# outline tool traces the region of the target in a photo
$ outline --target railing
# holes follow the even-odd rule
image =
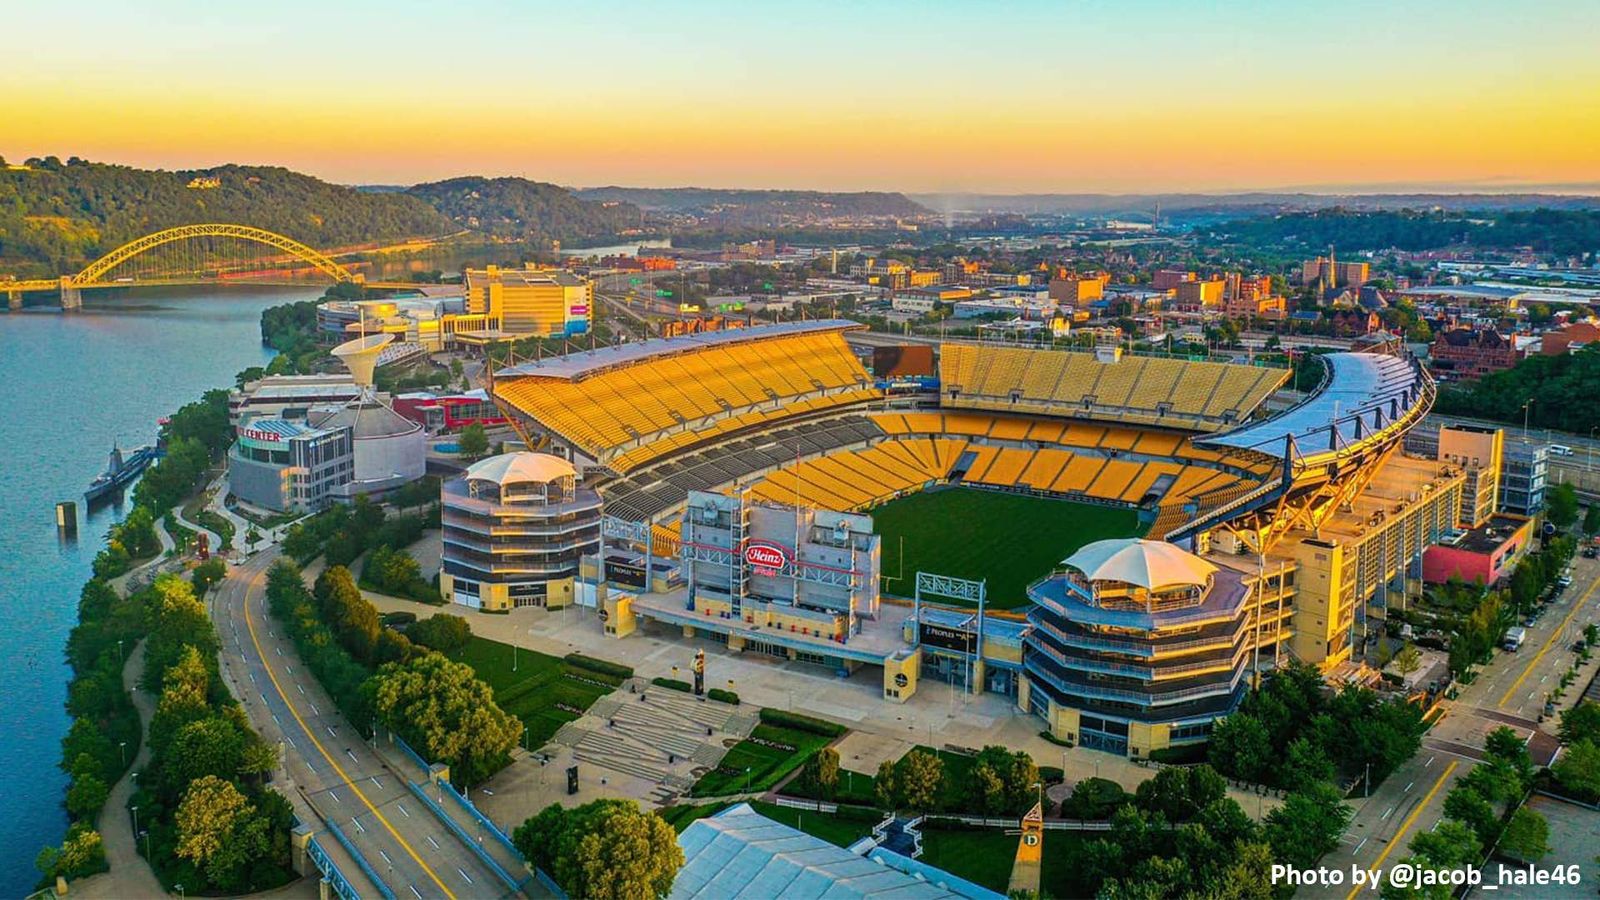
[[[324,817],[323,821],[329,831],[347,851],[378,889],[381,895],[387,900],[395,900],[395,895],[389,888],[354,845],[332,821]],[[328,860],[329,868],[337,868],[332,866],[332,861]]]
[[[513,893],[519,891],[524,880],[515,879],[480,846],[479,842],[475,840],[428,795],[427,791],[417,784],[407,780],[407,784],[413,794],[419,798],[452,833],[474,852],[483,863],[507,884]]]
[[[389,736],[393,744],[403,751],[404,755],[419,768],[424,777],[430,775],[432,770],[430,765],[418,754],[398,735],[391,732]]]
[[[360,900],[359,894],[316,840],[313,836],[307,843],[307,855],[330,884],[334,892],[345,900]],[[383,891],[382,882],[376,882]]]
[[[1144,706],[1149,706],[1211,696],[1231,694],[1235,686],[1230,682],[1198,686],[1167,691],[1131,691],[1067,681],[1060,676],[1034,664],[1032,659],[1025,661],[1025,668],[1032,674],[1036,674],[1058,692],[1097,699],[1124,701]]]
[[[1046,619],[1036,618],[1031,620],[1036,627],[1041,627],[1066,644],[1077,647],[1122,652],[1129,652],[1151,657],[1170,651],[1210,649],[1224,649],[1232,646],[1234,638],[1226,636],[1171,642],[1164,642],[1158,637],[1143,641],[1102,638],[1070,634],[1062,630]]]
[[[494,838],[504,847],[517,858],[521,858],[521,854],[512,841],[500,828],[475,807],[473,803],[448,783],[439,782],[442,792],[453,799],[469,814]]]

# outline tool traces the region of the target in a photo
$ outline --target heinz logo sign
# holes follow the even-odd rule
[[[785,548],[778,544],[762,541],[752,541],[747,544],[744,553],[744,559],[747,564],[759,569],[776,571],[784,567],[788,561],[788,554]]]

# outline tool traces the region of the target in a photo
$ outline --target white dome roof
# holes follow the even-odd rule
[[[531,452],[514,452],[486,458],[468,467],[465,474],[468,480],[486,480],[501,485],[532,482],[547,483],[562,477],[576,477],[577,471],[569,461],[553,455]]]
[[[1150,589],[1157,589],[1177,585],[1202,585],[1218,568],[1209,562],[1170,543],[1131,538],[1096,541],[1083,547],[1062,563],[1067,566],[1078,570],[1091,581],[1118,581]]]

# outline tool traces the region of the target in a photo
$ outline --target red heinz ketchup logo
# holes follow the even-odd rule
[[[788,554],[782,546],[773,543],[761,541],[753,541],[748,543],[744,552],[744,558],[747,564],[763,568],[780,569],[788,562]]]

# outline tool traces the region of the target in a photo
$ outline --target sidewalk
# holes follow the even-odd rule
[[[131,694],[146,734],[129,769],[113,787],[99,817],[99,827],[110,871],[82,880],[71,886],[71,896],[115,900],[165,897],[166,893],[137,849],[137,836],[133,829],[127,803],[136,789],[136,774],[149,760],[148,727],[155,710],[154,700],[138,687],[144,669],[145,643],[142,639],[129,655],[123,670],[123,685]]]

